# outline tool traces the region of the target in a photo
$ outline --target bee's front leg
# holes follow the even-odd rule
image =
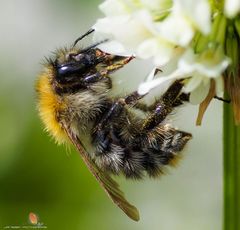
[[[113,56],[113,57],[107,64],[106,70],[110,73],[114,72],[119,69],[123,67],[123,66],[127,64],[133,59],[135,58],[132,56],[128,57],[118,56]]]
[[[83,84],[87,85],[89,84],[98,82],[98,81],[107,76],[107,71],[103,70],[101,71],[99,71],[93,74],[88,75],[83,78],[82,81]]]

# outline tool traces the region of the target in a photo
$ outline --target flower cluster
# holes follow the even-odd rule
[[[214,96],[222,97],[226,88],[233,102],[236,121],[240,122],[240,69],[239,64],[240,18],[239,14],[240,10],[240,0],[234,0],[219,1],[215,0],[200,0],[196,1],[188,0],[106,0],[100,6],[101,11],[105,14],[104,18],[98,19],[96,23],[93,27],[96,31],[94,39],[98,41],[108,38],[108,42],[101,44],[101,49],[109,53],[124,55],[133,55],[142,59],[152,59],[154,66],[162,70],[157,76],[151,75],[139,86],[138,93],[143,94],[148,93],[151,89],[156,87],[163,82],[176,79],[184,79],[185,85],[184,89],[186,93],[190,93],[190,101],[194,104],[200,104],[200,111],[203,111],[202,107],[206,107]],[[201,113],[198,117],[202,117]]]

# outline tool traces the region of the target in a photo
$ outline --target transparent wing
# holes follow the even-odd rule
[[[124,211],[127,216],[136,221],[140,220],[139,219],[139,214],[138,210],[125,199],[124,194],[120,189],[118,184],[107,174],[105,173],[100,169],[98,167],[92,160],[87,153],[86,150],[77,136],[70,131],[70,130],[65,127],[65,130],[67,134],[71,141],[78,150],[81,155],[82,158],[89,169],[94,176],[111,199],[116,205]]]

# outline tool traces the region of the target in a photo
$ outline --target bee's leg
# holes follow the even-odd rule
[[[181,151],[187,142],[191,138],[191,134],[177,130],[165,124],[160,124],[160,118],[157,124],[157,118],[155,118],[155,126],[153,127],[145,126],[153,120],[153,115],[156,116],[156,108],[148,120],[142,122],[138,119],[134,119],[127,111],[126,105],[130,105],[134,106],[143,96],[138,94],[137,92],[134,92],[126,97],[117,100],[109,109],[105,115],[96,126],[93,137],[93,142],[96,149],[96,162],[103,168],[117,174],[121,172],[128,178],[133,178],[137,179],[142,177],[145,170],[150,176],[155,177],[159,175],[163,172],[164,166],[169,164],[179,157],[177,153]],[[161,98],[160,102],[156,105],[158,106],[162,105],[164,109],[168,106],[172,108],[173,103],[181,92],[181,87],[179,86],[179,82],[175,82]],[[159,115],[165,118],[168,114],[165,112]]]
[[[136,143],[135,145],[140,147],[144,153],[144,167],[147,172],[151,177],[156,177],[163,173],[164,165],[174,164],[179,157],[179,151],[180,153],[190,138],[193,136],[189,133],[179,130],[175,129],[169,125],[162,123],[168,114],[177,106],[181,105],[184,100],[188,100],[188,95],[181,94],[183,83],[179,80],[174,82],[162,96],[150,109],[150,114],[143,123],[139,131],[138,135],[135,136]],[[146,107],[141,107],[146,110]]]
[[[99,49],[96,49],[96,53],[97,59],[99,59],[101,64],[103,64],[104,69],[110,73],[111,73],[121,68],[125,65],[129,63],[133,58],[134,60],[134,56],[120,56],[107,53]]]
[[[146,104],[141,102],[137,102],[134,106],[135,109],[138,109],[144,112],[153,112],[157,106],[159,100],[162,100],[160,99],[158,100],[156,100],[153,104],[149,105]],[[184,102],[189,102],[190,93],[181,93],[176,99],[172,105],[174,108],[180,106],[184,104]],[[214,96],[214,98],[221,101],[225,103],[230,103],[231,101],[232,100],[227,100],[217,96]]]
[[[183,85],[180,80],[174,82],[156,103],[150,106],[141,105],[142,110],[151,112],[147,119],[143,121],[142,126],[136,129],[137,133],[128,136],[134,136],[134,140],[130,147],[130,151],[125,156],[126,165],[130,165],[132,167],[123,167],[123,173],[128,177],[141,177],[142,168],[152,177],[156,177],[162,174],[164,170],[164,165],[174,164],[179,157],[179,154],[182,150],[190,138],[191,140],[191,134],[183,131],[177,130],[166,124],[160,124],[172,110],[175,106],[179,106],[183,100],[187,100],[187,95],[181,95],[181,92]],[[130,96],[129,99],[130,105],[136,103],[135,105],[139,106],[139,103]],[[124,130],[131,130],[131,128],[127,128]]]
[[[86,76],[82,79],[82,83],[87,86],[92,83],[96,83],[97,82],[103,78],[107,76],[107,71],[103,70],[105,71],[99,71],[93,74],[88,75]]]
[[[109,73],[110,74],[121,68],[128,63],[134,58],[133,56],[127,57],[118,56],[110,55],[105,55],[107,56],[101,55],[102,56],[98,57],[99,61],[96,62],[105,62],[106,66],[101,70],[93,74],[87,76],[83,78],[83,82],[86,84],[88,83],[92,83],[96,82],[104,77],[107,77]]]
[[[100,129],[108,124],[112,119],[117,117],[121,114],[124,109],[125,105],[132,105],[138,101],[136,100],[138,100],[145,96],[143,95],[139,95],[135,90],[134,92],[124,98],[120,98],[115,102],[112,105],[109,110],[101,120],[97,126],[98,129]]]
[[[134,106],[134,108],[140,110],[144,112],[153,112],[156,108],[159,102],[160,100],[161,102],[161,97],[160,99],[156,99],[155,102],[149,105],[145,104],[147,103],[137,102]],[[172,107],[174,107],[174,108],[182,105],[186,102],[189,102],[189,94],[183,93],[182,93],[176,98],[177,99],[173,102]]]
[[[126,57],[114,56],[114,57],[111,62],[111,64],[107,65],[104,69],[92,74],[85,76],[81,81],[82,84],[86,86],[87,86],[92,83],[98,82],[100,80],[104,78],[107,78],[109,74],[110,74],[115,71],[121,68],[133,59],[133,57]],[[99,57],[103,60],[105,60],[104,57]],[[107,60],[107,57],[106,58]]]
[[[114,72],[119,69],[123,67],[123,66],[127,64],[133,59],[135,58],[133,56],[127,57],[118,56],[114,56],[112,60],[111,59],[109,63],[107,63],[107,65],[106,70],[110,73]]]
[[[123,166],[122,159],[122,154],[123,150],[120,146],[120,143],[118,143],[118,139],[114,137],[113,132],[113,119],[117,117],[123,112],[124,106],[121,100],[113,103],[105,113],[105,115],[99,120],[94,129],[92,133],[92,143],[95,148],[94,154],[95,161],[99,166],[101,168],[107,171],[111,172],[118,175],[121,171]]]
[[[155,101],[153,104],[149,105],[148,105],[145,103],[141,102],[137,102],[134,106],[134,108],[140,110],[144,112],[151,112],[155,109],[157,101],[156,100],[156,104]]]
[[[164,94],[158,102],[153,113],[149,115],[149,116],[146,120],[143,125],[143,130],[149,130],[153,128],[164,120],[167,115],[173,110],[173,105],[180,93],[183,86],[183,85],[180,80],[174,82]],[[112,105],[108,112],[105,115],[98,124],[96,128],[100,130],[108,124],[112,119],[117,117],[121,114],[123,110],[125,105],[130,105],[134,106],[138,101],[139,100],[145,96],[143,95],[139,95],[136,90],[134,92],[124,98],[120,98],[114,103]]]
[[[175,106],[179,105],[180,101],[177,101],[181,99],[177,99],[179,96],[183,87],[183,84],[181,80],[178,80],[174,82],[162,96],[158,102],[156,104],[155,108],[151,114],[150,114],[146,120],[143,125],[143,130],[149,130],[155,127],[165,119],[167,115],[173,111],[174,107]]]
[[[177,107],[184,104],[185,102],[189,102],[189,100],[190,94],[188,93],[181,93],[176,99],[173,104],[173,107]]]
[[[155,127],[164,120],[169,113],[173,111],[174,103],[180,102],[176,101],[182,89],[183,85],[184,84],[180,81],[182,80],[178,80],[173,83],[163,95],[160,99],[156,105],[155,110],[150,114],[146,120],[143,125],[143,130],[149,130]],[[136,90],[134,92],[124,98],[119,98],[116,102],[112,104],[111,108],[109,110],[101,120],[97,126],[96,129],[101,129],[109,123],[114,117],[118,117],[122,112],[124,108],[125,105],[130,105],[134,106],[138,101],[139,100],[145,96],[143,95],[139,95]]]
[[[135,139],[137,139],[137,144],[144,153],[144,160],[143,164],[146,171],[150,177],[157,177],[163,173],[166,165],[174,166],[181,157],[181,152],[184,148],[187,142],[192,138],[192,134],[179,130],[175,129],[169,125],[165,124],[159,124],[153,129],[147,131],[143,130],[139,133],[139,137]]]

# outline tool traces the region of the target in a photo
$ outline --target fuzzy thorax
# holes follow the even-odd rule
[[[45,128],[55,139],[59,144],[63,143],[67,141],[67,137],[65,132],[58,121],[58,114],[63,110],[66,108],[66,104],[64,102],[53,90],[51,83],[51,79],[52,73],[51,75],[52,70],[48,69],[39,76],[36,86],[36,89],[38,93],[38,108],[41,120],[42,120],[45,126]]]
[[[60,144],[67,141],[68,139],[62,125],[63,124],[72,129],[77,135],[79,130],[85,130],[89,129],[91,121],[94,121],[102,112],[102,111],[108,102],[108,98],[106,96],[110,86],[110,78],[105,78],[98,82],[94,83],[89,86],[89,90],[80,90],[74,93],[63,93],[57,94],[53,86],[56,81],[54,74],[53,66],[47,66],[46,70],[39,77],[37,82],[36,89],[38,93],[38,108],[41,119],[45,126],[47,131],[54,137],[56,141]]]

